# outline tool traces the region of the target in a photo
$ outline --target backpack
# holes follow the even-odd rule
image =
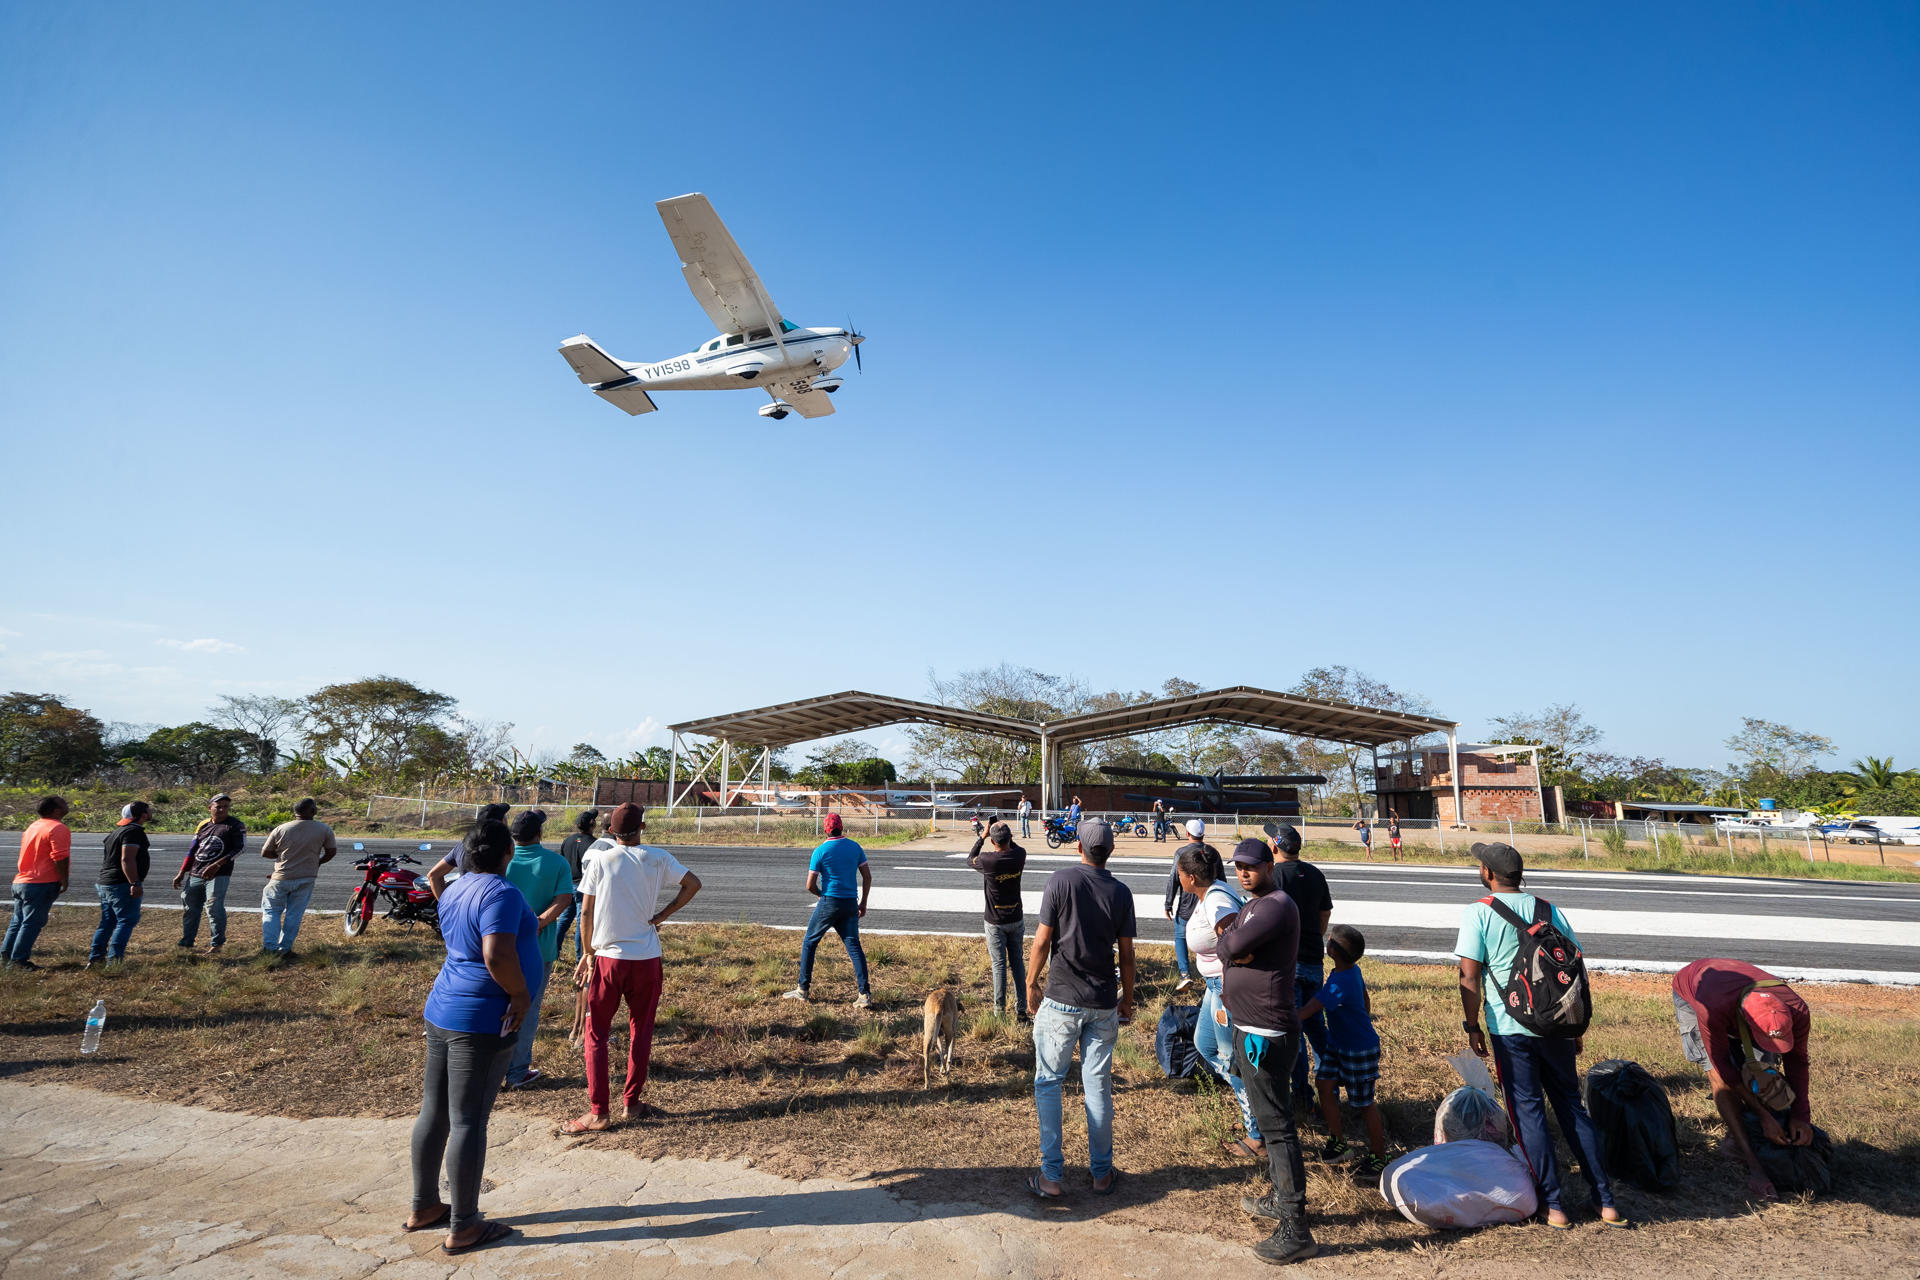
[[[1160,1017],[1156,1033],[1156,1055],[1164,1073],[1168,1078],[1181,1079],[1194,1075],[1197,1070],[1218,1078],[1211,1065],[1201,1058],[1194,1045],[1194,1032],[1198,1021],[1199,1005],[1169,1005]]]
[[[1489,974],[1507,1014],[1524,1029],[1545,1038],[1574,1038],[1583,1035],[1592,1018],[1591,996],[1581,950],[1552,923],[1552,905],[1536,896],[1532,923],[1526,921],[1492,894],[1479,900],[1520,932],[1519,948],[1505,985]]]
[[[1734,1018],[1742,1048],[1741,1067],[1742,1082],[1760,1104],[1775,1112],[1783,1112],[1792,1107],[1796,1096],[1784,1074],[1780,1056],[1755,1049],[1746,1017],[1736,1014]],[[1749,983],[1742,993],[1740,999],[1759,988],[1788,986],[1782,979],[1766,979]]]
[[[1583,1100],[1601,1140],[1600,1163],[1612,1176],[1622,1177],[1647,1191],[1668,1191],[1679,1183],[1679,1163],[1676,1126],[1668,1099],[1660,1084],[1642,1066],[1628,1060],[1610,1059],[1598,1063],[1587,1072],[1583,1082]]]
[[[1779,1192],[1786,1194],[1806,1192],[1823,1194],[1831,1191],[1834,1183],[1833,1167],[1834,1149],[1830,1135],[1824,1130],[1814,1125],[1812,1142],[1806,1147],[1776,1145],[1765,1138],[1758,1116],[1743,1107],[1741,1118],[1746,1134],[1763,1171]]]

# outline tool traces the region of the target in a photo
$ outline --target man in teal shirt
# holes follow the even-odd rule
[[[574,902],[574,887],[566,860],[540,843],[545,821],[544,811],[533,809],[522,812],[511,825],[516,848],[503,874],[522,894],[539,919],[538,945],[543,963],[550,970],[559,953],[559,919]],[[542,1075],[531,1063],[545,986],[543,981],[518,1032],[504,1082],[508,1088],[523,1088],[536,1082]]]
[[[1520,1151],[1535,1179],[1548,1226],[1568,1228],[1554,1143],[1547,1125],[1546,1108],[1549,1101],[1590,1185],[1602,1222],[1622,1228],[1628,1223],[1614,1205],[1610,1181],[1600,1159],[1599,1137],[1581,1099],[1577,1060],[1584,1038],[1541,1037],[1509,1016],[1497,988],[1506,983],[1520,948],[1519,931],[1486,904],[1495,897],[1523,920],[1535,919],[1536,897],[1520,888],[1524,869],[1521,855],[1507,843],[1475,843],[1470,850],[1481,863],[1480,878],[1488,896],[1466,907],[1456,943],[1465,1031],[1473,1053],[1486,1058],[1490,1047]],[[1552,925],[1578,948],[1580,942],[1559,909],[1548,904]],[[1479,1024],[1483,1003],[1487,1024],[1485,1034]]]

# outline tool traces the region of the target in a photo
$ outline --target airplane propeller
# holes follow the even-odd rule
[[[846,327],[846,332],[855,357],[857,371],[863,373],[863,365],[861,359],[860,346],[864,341],[864,337],[855,330],[849,317]]]

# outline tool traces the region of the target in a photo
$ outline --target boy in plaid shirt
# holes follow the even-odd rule
[[[1360,1112],[1366,1128],[1369,1152],[1355,1163],[1356,1179],[1378,1180],[1386,1165],[1383,1121],[1374,1098],[1379,1068],[1380,1042],[1371,1020],[1369,997],[1357,963],[1365,949],[1365,937],[1349,925],[1334,925],[1327,931],[1326,950],[1334,968],[1313,999],[1298,1011],[1302,1021],[1321,1011],[1326,1015],[1329,1049],[1322,1057],[1317,1082],[1322,1112],[1331,1136],[1321,1153],[1327,1161],[1344,1160],[1352,1150],[1342,1136],[1339,1094],[1344,1085],[1349,1105]]]

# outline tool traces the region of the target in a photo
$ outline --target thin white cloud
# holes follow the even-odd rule
[[[243,646],[214,638],[203,638],[190,640],[168,639],[163,638],[156,642],[161,645],[186,652],[209,654],[216,654],[243,651]]]
[[[651,746],[667,746],[669,737],[663,725],[650,715],[632,728],[609,735],[606,740],[611,746],[602,749],[617,758]]]
[[[11,638],[21,638],[24,634],[4,627],[0,627],[0,639]]]
[[[42,621],[143,632],[152,632],[160,629],[159,624],[120,619],[58,613],[38,612],[27,616]]]

